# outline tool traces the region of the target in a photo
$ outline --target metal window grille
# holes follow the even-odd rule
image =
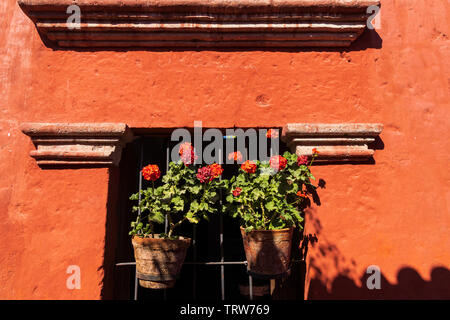
[[[246,272],[247,262],[244,254],[244,260],[238,261],[225,261],[225,250],[224,246],[226,239],[224,232],[224,214],[219,212],[218,245],[219,259],[215,259],[211,261],[198,261],[197,251],[198,247],[197,238],[198,234],[197,225],[191,226],[192,237],[191,254],[191,259],[184,262],[182,270],[187,266],[192,266],[192,292],[192,299],[196,301],[197,297],[198,271],[198,266],[211,268],[220,267],[217,273],[220,277],[220,296],[221,300],[226,300],[226,267],[235,266],[242,267],[244,272]],[[141,172],[142,167],[147,164],[145,157],[146,152],[144,145],[145,137],[137,141],[138,157],[138,184],[139,190],[143,190],[143,180]],[[165,153],[165,168],[160,169],[167,171],[169,165],[171,145],[169,139],[164,137]],[[248,277],[248,299],[254,300],[254,280],[252,276],[247,273]],[[139,286],[139,280],[135,271],[134,278],[134,289],[133,296],[134,300],[138,300]],[[117,267],[131,267],[137,263],[133,262],[122,262],[114,264]],[[163,289],[163,299],[168,300],[168,290],[174,289]],[[274,285],[274,283],[267,280],[267,286],[270,287]],[[164,228],[167,233],[168,224],[166,220]],[[222,204],[222,195],[218,205]],[[130,215],[130,211],[123,214]],[[220,155],[220,159],[223,159],[223,155]],[[145,290],[152,290],[150,289],[142,288]],[[255,281],[262,281],[258,279]]]

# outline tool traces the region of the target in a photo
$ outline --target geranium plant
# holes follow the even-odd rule
[[[202,219],[208,220],[210,215],[219,211],[215,204],[219,198],[219,192],[226,184],[225,180],[219,179],[223,171],[222,167],[216,163],[205,166],[193,165],[196,158],[194,148],[188,143],[183,143],[179,149],[181,160],[177,162],[170,162],[168,171],[162,178],[162,185],[154,186],[161,174],[157,165],[150,165],[143,168],[142,172],[144,179],[151,181],[153,185],[145,190],[140,190],[140,202],[132,208],[134,212],[140,212],[135,220],[131,224],[130,236],[151,237],[156,233],[156,225],[164,224],[167,217],[168,227],[168,233],[159,233],[160,238],[177,239],[175,231],[183,222],[197,223]],[[130,200],[139,201],[139,192],[131,195]]]
[[[301,222],[303,221],[304,209],[310,205],[310,198],[317,188],[311,181],[315,179],[310,170],[312,164],[318,153],[315,149],[312,157],[300,156],[289,152],[271,157],[269,162],[265,162],[246,160],[241,166],[237,175],[231,178],[229,182],[226,210],[235,218],[240,218],[242,227],[248,232],[255,230],[276,230],[285,228],[298,227],[302,228]]]

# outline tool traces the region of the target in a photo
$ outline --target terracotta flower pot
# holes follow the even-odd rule
[[[257,277],[259,276],[265,278],[274,278],[280,276],[288,271],[290,267],[292,239],[294,228],[289,228],[277,230],[254,230],[249,232],[245,232],[245,228],[241,227],[241,233],[243,240],[244,248],[248,264],[248,269],[249,273]]]
[[[132,239],[136,264],[137,277],[139,278],[139,283],[142,287],[154,289],[163,289],[173,287],[179,274],[185,259],[187,250],[191,243],[191,239],[181,237],[177,240],[163,239],[156,235],[155,238],[142,238],[134,236]]]

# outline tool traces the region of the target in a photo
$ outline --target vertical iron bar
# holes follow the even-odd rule
[[[134,294],[134,300],[136,301],[138,297],[138,281],[137,274],[137,270],[136,268],[135,275],[135,279]]]
[[[142,179],[143,156],[143,145],[142,140],[140,140],[139,159],[139,180],[138,178],[139,184],[139,192],[138,199],[139,203],[138,210],[138,214],[140,217],[141,213],[140,207],[141,201]],[[135,271],[135,277],[134,296],[134,300],[137,300],[138,296],[138,285],[137,268]]]
[[[142,176],[143,158],[143,144],[141,140],[140,141],[140,150],[139,171],[139,193],[138,198],[139,204],[138,209],[138,213],[139,217],[141,215],[141,211],[140,207],[141,199],[142,181]]]
[[[219,223],[220,225],[219,229],[220,233],[219,239],[220,247],[220,261],[224,263],[224,245],[223,224],[223,213],[222,211],[218,214],[220,214],[220,219]],[[221,275],[221,296],[223,302],[225,299],[225,280],[224,269],[224,265],[220,265]],[[222,157],[222,151],[223,150],[219,149],[219,164],[223,164]],[[220,190],[220,198],[219,202],[221,209],[222,207],[222,190]],[[222,176],[220,176],[220,180],[222,180]]]
[[[250,300],[253,300],[253,284],[252,277],[253,276],[249,275],[249,296]]]
[[[253,298],[253,280],[251,275],[249,275],[249,298],[252,302]],[[270,145],[270,153],[272,157],[272,145]],[[258,138],[259,140],[259,137]],[[258,142],[259,144],[259,141]]]
[[[223,214],[221,211],[220,216],[220,253],[221,257],[220,261],[223,262],[224,262],[224,250],[223,243],[224,245],[223,228]],[[225,282],[224,269],[224,265],[222,265],[220,266],[221,272],[221,290],[222,300],[225,300]],[[221,205],[221,200],[220,203]]]
[[[169,149],[169,142],[170,141],[166,140],[166,174],[169,170],[169,156],[170,158]],[[165,219],[165,232],[167,235],[168,229],[168,218],[166,214]]]
[[[197,245],[196,247],[197,233],[196,226],[194,223],[193,228],[193,261],[194,263],[197,262]],[[196,300],[196,288],[197,270],[197,266],[195,265],[193,265],[193,299]]]
[[[166,143],[166,174],[169,170],[169,162],[170,158],[169,147],[169,141],[167,138]],[[168,218],[166,214],[165,219],[165,234],[169,233],[168,232]],[[164,301],[168,300],[167,299],[167,289],[164,289],[163,293],[164,297]]]
[[[272,139],[269,139],[270,157],[274,156],[273,155],[273,152]]]

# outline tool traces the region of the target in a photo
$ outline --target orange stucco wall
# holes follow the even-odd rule
[[[92,299],[101,298],[109,174],[108,169],[42,170],[29,155],[33,143],[19,129],[21,122],[121,122],[133,127],[192,127],[195,120],[202,120],[204,127],[223,127],[280,126],[295,122],[331,123],[352,122],[379,122],[385,124],[381,137],[385,148],[376,152],[374,165],[347,165],[314,167],[315,174],[326,181],[326,188],[320,190],[321,206],[313,208],[308,217],[306,232],[317,234],[319,240],[308,252],[306,298],[386,297],[450,297],[448,290],[442,283],[450,278],[449,152],[450,42],[450,3],[446,1],[392,0],[382,1],[381,27],[376,33],[366,33],[350,50],[218,51],[89,51],[55,50],[44,46],[31,20],[21,11],[15,0],[2,0],[0,8],[0,298],[13,299]],[[362,279],[369,264],[381,267],[384,291],[368,292]],[[81,290],[68,290],[66,268],[72,264],[79,265],[83,269]]]

